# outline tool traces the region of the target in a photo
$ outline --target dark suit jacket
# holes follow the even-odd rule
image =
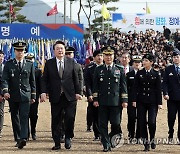
[[[78,75],[79,83],[81,94],[82,95],[83,95],[83,91],[84,81],[83,71],[81,65],[79,63],[75,62],[75,70]]]
[[[146,71],[143,67],[143,69],[138,71],[135,77],[135,82],[133,88],[133,102],[142,103],[147,103],[161,105],[162,103],[161,85],[161,80],[159,72],[152,69],[151,70],[148,76],[146,75]]]
[[[94,95],[93,94],[92,89],[93,91],[93,85],[94,71],[97,65],[94,63],[93,65],[89,65],[86,71],[85,75],[85,79],[86,91],[87,97]]]
[[[169,100],[173,100],[180,101],[180,75],[177,74],[175,70],[175,66],[173,65],[169,65],[171,66],[168,66],[165,70],[163,77],[163,86],[162,84],[163,90],[163,95],[169,95]]]
[[[135,76],[135,71],[133,70],[129,72],[126,74],[127,87],[128,93],[128,103],[132,103],[132,98],[133,100],[132,96],[133,98],[133,88]]]
[[[12,60],[7,61],[4,67],[2,81],[2,86],[3,94],[8,93],[10,93],[10,97],[8,101],[13,102],[26,102],[31,100],[29,99],[36,99],[36,92],[35,77],[35,73],[33,64],[31,61],[27,60],[24,59],[23,62],[22,68],[21,70],[19,69],[17,64],[16,59],[12,59]]]
[[[46,62],[43,74],[42,81],[42,93],[48,93],[49,95],[49,101],[52,103],[59,103],[60,101],[61,87],[62,87],[66,97],[68,100],[69,101],[75,101],[76,99],[75,94],[81,94],[81,92],[79,84],[78,74],[75,69],[75,63],[73,59],[66,57],[64,59],[64,70],[62,79],[59,77],[58,70],[56,62],[56,58],[53,58],[49,60]]]

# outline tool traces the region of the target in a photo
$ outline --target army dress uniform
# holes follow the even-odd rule
[[[16,59],[12,59],[12,60],[7,61],[4,68],[2,80],[2,88],[3,94],[8,93],[10,94],[10,98],[8,99],[11,115],[12,124],[14,136],[15,141],[18,142],[24,139],[28,139],[28,119],[31,99],[36,99],[36,91],[35,80],[34,67],[32,62],[28,60],[23,59],[23,62],[21,66],[18,66],[17,60]],[[19,43],[17,48],[24,45],[25,44]]]
[[[90,65],[89,65],[86,71],[85,78],[85,82],[86,88],[87,100],[89,96],[93,96],[93,81],[95,68],[99,66],[95,63],[94,63]],[[95,137],[94,140],[98,140],[100,137],[99,127],[98,116],[98,107],[94,107],[93,104],[93,100],[91,103],[88,99],[88,107],[92,110],[92,114],[90,115],[93,120],[91,121],[93,121],[93,125],[94,137]],[[93,54],[93,57],[95,57],[99,54],[102,54],[102,52],[99,48],[99,50],[95,50]]]
[[[127,102],[128,97],[127,96],[127,91],[125,75],[122,67],[118,65],[114,64],[113,64],[111,69],[107,71],[107,67],[104,63],[103,65],[96,67],[94,74],[94,83],[93,93],[94,101],[98,101],[99,105],[99,128],[101,136],[101,141],[103,145],[104,149],[109,148],[111,147],[111,143],[110,138],[115,135],[120,133],[120,114],[122,109],[121,104],[121,102]],[[111,125],[111,129],[110,136],[108,134],[108,121],[110,121]]]

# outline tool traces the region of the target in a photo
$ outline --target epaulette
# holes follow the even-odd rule
[[[14,60],[13,59],[10,59],[6,62],[10,62]]]
[[[120,64],[115,64],[115,66],[121,69],[124,69],[123,66],[119,65]]]
[[[27,59],[25,60],[28,62],[33,63],[31,60]]]
[[[95,65],[91,65],[87,67],[89,68],[88,69],[93,67]]]

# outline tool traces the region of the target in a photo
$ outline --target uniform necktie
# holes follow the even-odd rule
[[[63,65],[62,61],[59,61],[59,75],[61,79],[63,75]]]
[[[0,72],[2,72],[2,62],[0,65]]]
[[[111,71],[111,67],[112,66],[108,65],[108,71]]]
[[[149,76],[150,74],[151,73],[147,70],[146,72],[146,76]]]
[[[20,60],[18,63],[19,70],[21,70],[22,69]]]
[[[179,76],[180,72],[179,67],[176,67],[176,71]]]

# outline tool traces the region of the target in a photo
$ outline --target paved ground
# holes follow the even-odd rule
[[[21,154],[28,153],[55,153],[59,152],[64,153],[102,153],[102,145],[97,141],[93,141],[93,132],[86,132],[86,109],[87,103],[84,97],[83,101],[78,102],[77,113],[76,117],[75,130],[75,136],[73,140],[72,148],[69,150],[65,149],[63,143],[61,150],[55,152],[51,150],[53,143],[51,136],[50,125],[50,106],[48,102],[39,104],[39,116],[37,128],[37,133],[38,139],[35,141],[30,140],[27,145],[24,149],[20,150],[13,146],[16,144],[13,140],[11,124],[10,118],[10,114],[8,112],[8,103],[6,103],[5,110],[5,121],[4,125],[3,136],[0,140],[0,153],[12,153],[16,154],[23,153]],[[138,153],[143,153],[143,145],[136,145],[128,144],[126,138],[127,140],[127,132],[126,128],[127,120],[126,108],[123,112],[122,127],[123,131],[125,140],[125,144],[118,148],[113,149],[111,153],[121,153],[125,154]],[[164,138],[164,141],[167,137],[167,131],[168,133],[167,124],[167,117],[166,104],[164,102],[163,109],[159,111],[157,119],[157,130],[156,137],[160,139]],[[171,145],[161,142],[155,150],[151,150],[151,151],[147,153],[174,153],[179,153],[180,149],[180,145],[173,144]],[[176,136],[177,129],[174,131]],[[175,127],[177,128],[177,123]]]

